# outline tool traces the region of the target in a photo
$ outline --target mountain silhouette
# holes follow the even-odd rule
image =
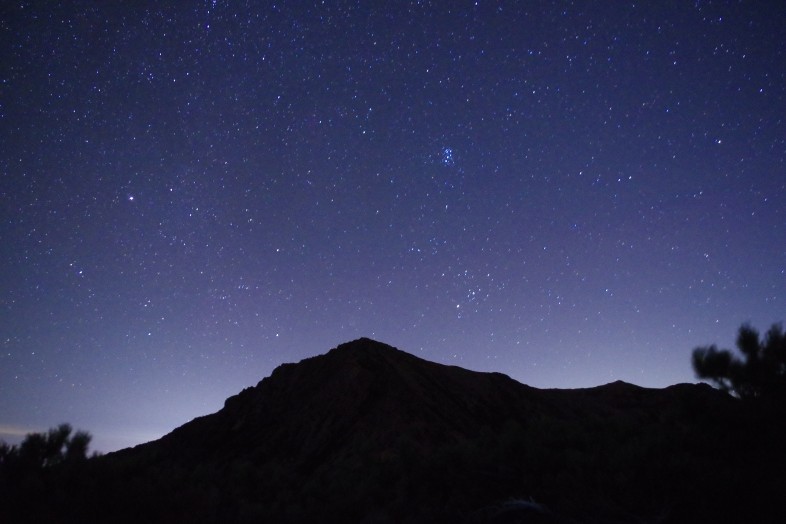
[[[754,516],[765,523],[770,513],[767,496],[777,496],[783,486],[779,469],[783,462],[773,461],[768,447],[751,447],[751,423],[738,400],[705,384],[681,384],[662,389],[647,389],[619,381],[594,388],[566,390],[531,388],[499,373],[482,373],[427,361],[379,342],[364,338],[340,345],[326,354],[279,366],[269,377],[229,398],[217,413],[197,418],[158,440],[90,461],[90,471],[72,483],[67,503],[60,503],[58,516],[82,522],[420,522],[685,522],[690,521],[743,522]]]

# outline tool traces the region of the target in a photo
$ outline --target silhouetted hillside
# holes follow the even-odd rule
[[[86,522],[548,522],[743,522],[781,518],[785,513],[774,503],[783,488],[783,452],[777,440],[780,435],[759,419],[748,415],[739,401],[706,385],[681,384],[657,391],[618,382],[594,388],[573,390],[537,390],[497,373],[480,373],[429,362],[375,341],[362,339],[338,346],[329,353],[277,368],[270,377],[230,398],[219,412],[193,420],[157,441],[91,460],[88,473],[71,480],[64,492],[32,509],[66,520]]]

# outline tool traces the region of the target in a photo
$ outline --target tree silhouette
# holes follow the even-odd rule
[[[73,503],[77,509],[79,504],[72,501],[82,496],[88,463],[87,452],[91,437],[87,432],[79,431],[72,433],[72,427],[67,424],[61,424],[44,432],[27,434],[21,444],[17,446],[0,442],[0,514],[0,522],[24,522],[79,521],[83,519],[70,519],[58,513]]]
[[[27,435],[19,446],[10,446],[4,442],[0,442],[0,473],[4,469],[9,469],[25,471],[38,470],[65,463],[73,463],[81,461],[87,458],[88,447],[92,437],[88,432],[78,431],[72,434],[72,427],[68,424],[61,424],[58,426],[50,429],[45,433],[31,433]]]
[[[762,399],[779,403],[786,401],[786,336],[781,325],[775,324],[769,329],[764,338],[760,339],[759,332],[748,324],[743,324],[739,329],[736,345],[742,355],[742,359],[727,349],[719,349],[714,345],[694,349],[692,355],[692,366],[698,378],[711,380],[717,387],[742,399]]]

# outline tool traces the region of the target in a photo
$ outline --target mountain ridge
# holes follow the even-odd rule
[[[91,492],[101,500],[100,520],[164,522],[186,518],[201,522],[517,522],[501,518],[541,511],[543,522],[682,522],[686,520],[726,519],[735,513],[716,509],[748,482],[755,487],[749,498],[764,497],[756,469],[767,468],[766,456],[749,451],[746,420],[739,401],[705,384],[680,384],[661,389],[645,388],[619,381],[586,389],[536,389],[500,373],[475,371],[429,361],[372,339],[362,338],[336,346],[325,354],[278,366],[268,377],[228,398],[220,410],[184,424],[158,440],[107,455],[94,464],[94,476],[105,480]],[[134,517],[123,518],[123,507]]]
[[[425,366],[438,373],[443,380],[465,389],[464,402],[461,406],[477,414],[477,407],[473,408],[473,403],[468,397],[477,396],[478,402],[484,400],[483,392],[464,383],[454,384],[470,377],[487,382],[497,382],[496,386],[515,397],[536,391],[545,392],[591,392],[598,393],[610,391],[634,391],[657,390],[653,388],[646,388],[619,380],[608,384],[586,388],[558,389],[538,389],[519,382],[503,373],[468,370],[459,366],[432,362],[389,345],[364,337],[337,346],[324,354],[305,358],[296,363],[284,363],[274,369],[271,375],[259,381],[256,386],[249,387],[227,399],[222,410],[232,411],[247,398],[262,396],[267,401],[267,395],[282,393],[273,382],[287,381],[300,386],[310,382],[305,376],[304,366],[320,367],[319,372],[331,376],[331,383],[319,385],[326,388],[319,394],[331,397],[336,402],[343,400],[352,403],[351,398],[375,398],[381,393],[380,389],[390,385],[393,378],[402,381],[391,393],[402,395],[401,387],[405,385],[421,396],[425,385],[416,381],[411,369],[406,368]],[[351,405],[343,409],[365,411],[361,406]],[[355,396],[349,393],[359,393],[358,389],[364,389],[363,393]],[[412,399],[398,397],[402,403]],[[241,424],[234,427],[238,430],[242,428]],[[340,376],[344,372],[349,376]],[[441,403],[448,402],[443,398]]]

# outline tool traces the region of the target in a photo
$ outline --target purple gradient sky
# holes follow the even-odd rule
[[[619,379],[654,388],[691,380],[690,349],[710,342],[730,347],[742,321],[764,330],[784,318],[786,294],[786,77],[785,10],[775,2],[384,2],[171,2],[73,2],[18,2],[0,7],[3,64],[0,68],[0,437],[10,441],[64,421],[94,434],[94,447],[105,452],[156,438],[195,417],[219,410],[225,398],[269,375],[277,365],[325,352],[339,343],[367,335],[436,362],[503,372],[534,387],[585,387]]]

